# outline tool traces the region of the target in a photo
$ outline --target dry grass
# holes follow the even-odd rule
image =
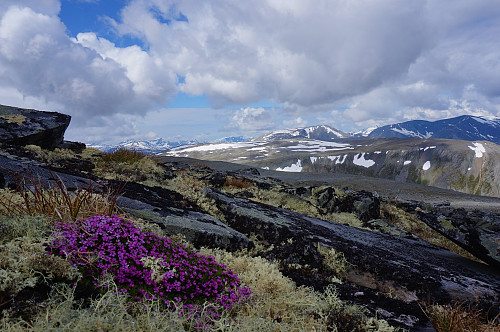
[[[61,180],[52,174],[54,181],[54,185],[50,186],[43,184],[40,178],[30,175],[26,177],[17,177],[17,190],[13,192],[6,190],[2,190],[0,197],[0,213],[7,215],[15,215],[19,216],[28,215],[32,216],[41,215],[48,215],[52,221],[63,221],[81,219],[100,214],[112,214],[117,211],[116,202],[119,194],[108,188],[99,188],[105,192],[97,194],[97,189],[98,185],[94,182],[90,181],[86,187],[82,187],[73,192],[69,191]]]
[[[148,156],[140,152],[126,149],[120,149],[111,153],[102,153],[92,158],[96,166],[94,173],[99,176],[108,179],[113,179],[123,181],[127,181],[136,182],[148,185],[158,185],[163,179],[164,169],[158,165],[157,161],[152,156]]]
[[[427,305],[422,308],[433,325],[437,332],[500,332],[500,317],[498,316],[493,319],[488,321],[483,313],[475,307],[472,307],[457,303],[454,303],[446,305]]]
[[[240,189],[245,189],[249,187],[250,187],[251,184],[249,180],[244,178],[233,177],[231,176],[227,176],[224,185],[224,187],[234,187]]]

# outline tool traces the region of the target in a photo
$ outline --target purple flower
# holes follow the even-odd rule
[[[95,284],[106,275],[112,275],[121,292],[130,294],[131,298],[139,300],[146,298],[160,298],[168,307],[169,301],[182,302],[187,314],[197,312],[196,307],[208,301],[228,310],[251,295],[250,289],[241,285],[237,275],[210,256],[206,257],[179,245],[172,244],[170,239],[161,237],[149,232],[144,232],[130,222],[115,216],[100,215],[72,223],[57,223],[56,228],[57,232],[47,246],[48,253],[67,258],[73,265],[78,267],[89,280]],[[221,315],[214,309],[215,317]]]

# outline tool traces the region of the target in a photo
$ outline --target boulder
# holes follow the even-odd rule
[[[0,105],[0,142],[21,146],[33,144],[48,149],[53,149],[63,142],[64,133],[70,122],[71,116],[55,112],[46,112]]]
[[[431,206],[422,202],[406,201],[397,202],[398,206],[407,212],[412,213],[422,221],[476,257],[500,270],[500,214],[475,210],[466,210],[462,208],[455,208],[448,206]]]

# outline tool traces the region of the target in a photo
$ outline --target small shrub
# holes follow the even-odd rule
[[[324,257],[323,262],[324,266],[333,273],[332,281],[337,282],[342,282],[347,276],[348,271],[351,265],[346,259],[343,253],[337,251],[333,248],[329,248],[322,246],[318,242],[318,250],[323,257]]]
[[[56,223],[58,233],[48,245],[48,252],[65,258],[82,271],[83,276],[96,284],[108,275],[112,276],[118,287],[119,292],[129,294],[132,299],[141,301],[145,299],[159,299],[169,308],[173,303],[182,303],[185,315],[196,314],[202,304],[208,301],[214,305],[212,314],[216,318],[220,317],[220,308],[228,311],[241,300],[249,297],[251,289],[241,286],[237,276],[223,265],[216,262],[214,257],[205,257],[178,245],[174,245],[169,239],[160,237],[152,233],[143,232],[131,223],[116,216],[97,216],[75,223]]]
[[[138,182],[149,185],[157,185],[162,180],[164,172],[163,168],[160,167],[155,159],[138,151],[124,149],[120,149],[111,153],[104,153],[96,158],[95,162],[96,167],[93,171],[99,176],[109,179],[114,179],[124,181]]]
[[[106,153],[101,156],[100,159],[105,162],[110,162],[125,163],[132,164],[136,163],[145,158],[147,158],[147,156],[141,152],[122,148],[110,153]]]
[[[249,180],[244,178],[240,178],[228,176],[226,179],[224,186],[227,187],[234,187],[242,189],[248,188],[250,186],[250,182]]]

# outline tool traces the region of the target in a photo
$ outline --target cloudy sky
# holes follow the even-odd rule
[[[195,138],[205,140],[227,136],[255,136],[268,130],[326,123],[343,131],[354,131],[378,125],[414,119],[434,120],[466,114],[500,117],[500,1],[496,0],[255,0],[249,1],[213,0],[0,0],[0,104],[63,112],[74,117],[65,138],[90,143],[113,143],[128,139],[167,137]]]

